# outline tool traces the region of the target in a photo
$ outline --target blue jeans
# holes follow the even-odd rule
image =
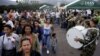
[[[48,35],[43,35],[43,45],[46,46],[47,49],[50,49],[50,34]]]
[[[56,24],[60,25],[58,24],[60,24],[59,19],[61,18],[56,18],[55,20]]]

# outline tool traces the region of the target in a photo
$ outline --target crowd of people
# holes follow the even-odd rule
[[[52,49],[53,53],[57,53],[55,51],[56,48],[55,48],[57,40],[56,38],[56,34],[54,30],[54,26],[53,28],[54,25],[51,19],[51,16],[49,16],[49,13],[40,12],[26,11],[28,10],[17,12],[19,11],[10,10],[9,12],[5,11],[4,12],[4,13],[0,15],[0,56],[17,56],[15,55],[20,56],[42,56],[42,49],[45,48],[46,48],[47,51],[45,52],[48,54],[50,53],[50,49]]]
[[[87,29],[91,28],[92,29],[96,28],[94,29],[100,29],[100,25],[99,21],[100,17],[99,19],[100,15],[100,12],[96,12],[94,11],[93,13],[93,11],[89,9],[87,10],[74,10],[74,13],[72,9],[70,12],[69,14],[68,12],[68,17],[66,18],[66,22],[68,22],[63,24],[67,25],[66,28],[68,30],[73,27],[76,26],[80,26],[78,25],[85,27]],[[93,56],[94,52],[96,48],[97,43],[95,42],[99,39],[99,35],[100,33],[99,32],[99,30],[89,30],[86,34],[85,36],[83,33],[84,39],[79,39],[81,38],[77,37],[75,39],[76,42],[80,42],[82,45],[83,43],[83,45],[80,50],[82,51],[80,55],[81,56]],[[92,42],[90,45],[89,43],[92,41]],[[99,34],[98,34],[96,33],[99,33]],[[95,39],[97,40],[94,40]]]
[[[87,27],[92,27],[93,24],[89,25],[91,24],[88,22],[93,21],[97,21],[93,23],[96,23],[96,27],[100,28],[99,27],[99,23],[100,25],[99,21],[100,17],[99,19],[100,15],[100,12],[93,11],[89,9],[87,10],[71,10],[67,11],[67,15],[64,21],[66,21],[62,23],[62,27],[67,29],[67,30],[72,27],[77,25],[81,25]]]
[[[42,49],[45,48],[46,48],[47,51],[46,51],[48,55],[50,53],[50,49],[52,49],[53,53],[56,53],[57,40],[55,31],[54,26],[56,24],[57,24],[56,26],[60,25],[62,29],[63,28],[64,28],[68,30],[69,29],[74,26],[79,25],[85,26],[87,28],[99,28],[100,22],[99,23],[100,19],[100,13],[94,13],[90,10],[74,10],[62,11],[64,10],[55,12],[48,11],[50,12],[46,11],[46,12],[41,11],[43,12],[35,11],[37,12],[25,10],[23,11],[19,11],[11,10],[8,12],[5,10],[3,14],[0,15],[0,37],[1,35],[0,40],[0,56],[17,56],[15,55],[20,56],[42,56]],[[86,56],[87,53],[85,52],[86,50],[86,48],[82,55],[84,56],[85,53],[85,56]],[[76,41],[79,41],[79,39],[76,39]],[[94,53],[92,52],[91,52],[89,53]],[[90,50],[90,45],[89,48]]]

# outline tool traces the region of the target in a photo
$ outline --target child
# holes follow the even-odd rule
[[[54,54],[56,53],[56,49],[57,43],[56,33],[53,33],[52,35],[51,44],[52,50]]]

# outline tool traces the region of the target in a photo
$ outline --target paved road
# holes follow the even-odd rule
[[[73,48],[69,46],[69,43],[68,45],[65,35],[66,37],[66,30],[59,28],[61,27],[56,26],[55,29],[55,31],[57,35],[58,44],[57,45],[57,53],[56,54],[52,54],[52,53],[51,51],[49,55],[46,54],[46,49],[43,53],[43,56],[80,56],[81,51],[74,49]],[[96,50],[94,54],[94,56],[100,56],[100,43],[99,43]]]
[[[99,38],[99,42],[96,48],[96,50],[93,56],[100,56],[100,40]]]
[[[58,39],[57,48],[57,53],[55,55],[53,53],[52,55],[52,51],[51,54],[48,56],[54,56],[57,55],[55,56],[79,56],[80,52],[80,51],[74,49],[69,46],[66,40],[66,36],[65,38],[66,34],[66,30],[59,28],[61,27],[56,26],[55,29],[55,31],[57,35],[57,41]],[[46,51],[42,53],[45,54],[42,56],[47,56],[49,55],[46,55]]]

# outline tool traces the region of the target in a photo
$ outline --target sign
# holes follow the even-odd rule
[[[91,1],[82,1],[80,4],[83,6],[94,6],[95,2]]]
[[[79,9],[77,8],[81,9],[100,9],[100,2],[99,4],[100,1],[98,0],[93,1],[95,0],[82,0],[69,6],[67,7],[70,8]]]

